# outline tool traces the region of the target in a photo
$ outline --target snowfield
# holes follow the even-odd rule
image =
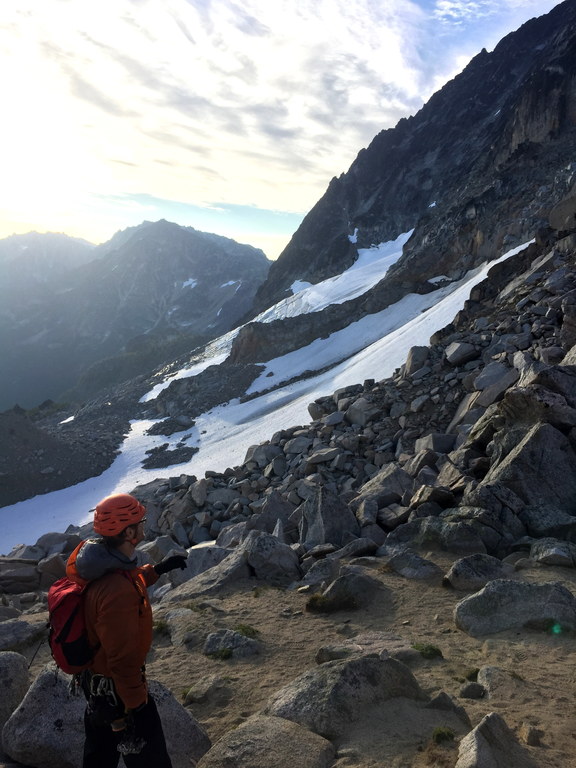
[[[263,393],[244,403],[234,400],[201,415],[193,428],[170,436],[148,436],[146,431],[154,421],[134,421],[114,463],[102,474],[66,489],[40,496],[0,509],[2,536],[1,548],[5,554],[20,543],[32,544],[45,532],[65,530],[69,524],[80,525],[92,519],[91,510],[101,498],[111,493],[131,490],[158,477],[185,474],[201,477],[208,470],[220,471],[241,464],[249,446],[264,442],[280,429],[310,423],[307,405],[316,398],[330,394],[337,389],[369,379],[381,380],[390,376],[405,360],[409,349],[416,345],[428,345],[431,335],[448,324],[468,299],[472,288],[484,279],[492,266],[527,247],[526,243],[468,274],[464,279],[444,286],[426,295],[411,294],[381,312],[367,316],[325,339],[318,339],[305,347],[264,363],[265,369],[247,390],[247,394]],[[343,274],[305,288],[266,311],[258,318],[263,321],[315,311],[360,295],[378,282],[398,258],[410,233],[406,233],[393,242],[360,251],[357,262]],[[236,330],[212,342],[203,361],[184,368],[168,380],[155,386],[142,400],[151,402],[173,379],[196,375],[210,365],[217,364],[226,359]],[[163,469],[146,470],[140,465],[147,451],[168,441],[171,449],[181,442],[199,449],[190,461]],[[289,385],[283,383],[306,371],[327,369],[322,373]]]

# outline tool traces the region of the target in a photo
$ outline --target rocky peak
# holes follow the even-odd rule
[[[103,388],[137,376],[231,329],[251,306],[256,289],[268,274],[269,262],[261,250],[221,237],[164,221],[146,223],[117,234],[109,243],[91,250],[91,261],[74,266],[68,258],[67,268],[59,270],[57,279],[47,280],[47,264],[45,258],[35,262],[41,289],[34,293],[34,280],[23,270],[19,271],[22,291],[15,290],[12,282],[1,283],[6,290],[1,311],[3,315],[3,350],[5,369],[10,372],[3,382],[0,407],[11,407],[16,402],[30,408],[46,398],[85,400]],[[8,264],[0,259],[0,268],[8,273]]]
[[[348,238],[357,230],[357,243],[361,248],[393,238],[414,228],[414,235],[405,247],[406,255],[393,272],[410,286],[431,276],[441,261],[443,270],[465,269],[500,254],[504,245],[520,243],[544,221],[548,209],[568,193],[571,174],[563,173],[574,145],[574,35],[576,11],[572,2],[563,2],[547,15],[534,19],[501,41],[492,53],[480,52],[461,73],[437,92],[417,114],[378,134],[367,149],[362,150],[346,174],[332,180],[325,194],[303,221],[256,295],[255,313],[285,296],[291,284],[297,279],[315,282],[342,271],[356,258]]]

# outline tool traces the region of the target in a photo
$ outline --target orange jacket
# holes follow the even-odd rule
[[[147,687],[143,668],[152,640],[152,611],[146,588],[156,582],[158,577],[151,564],[129,570],[117,570],[109,572],[90,582],[84,594],[84,608],[88,637],[91,647],[99,646],[90,666],[91,672],[112,678],[118,693],[127,709],[136,708],[147,701]],[[74,565],[69,562],[68,577],[83,582],[74,572]]]
[[[136,708],[147,701],[147,689],[143,667],[152,641],[152,611],[147,594],[146,571],[150,571],[157,577],[150,567],[145,571],[140,568],[129,571],[116,572],[105,575],[93,582],[86,591],[84,601],[86,621],[89,641],[92,646],[100,645],[90,667],[91,671],[113,679],[117,692],[128,709]]]

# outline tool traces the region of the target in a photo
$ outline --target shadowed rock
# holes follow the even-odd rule
[[[197,768],[284,768],[328,768],[332,763],[335,751],[331,743],[301,726],[282,718],[257,715],[243,723],[237,728],[225,734],[199,762]]]
[[[265,714],[283,717],[305,726],[327,738],[335,738],[344,731],[350,722],[358,719],[364,710],[386,700],[398,697],[404,697],[417,700],[426,700],[425,695],[411,672],[401,663],[393,659],[381,659],[374,657],[363,657],[347,661],[333,661],[307,671],[273,696],[264,711]]]
[[[456,605],[454,612],[454,619],[457,627],[474,637],[526,626],[546,629],[556,624],[563,628],[572,630],[576,628],[576,598],[561,583],[527,584],[502,579],[489,582],[481,591],[466,598]]]
[[[528,752],[520,746],[514,734],[500,715],[491,712],[460,742],[459,757],[455,768],[526,768],[536,768],[536,764],[531,758]]]

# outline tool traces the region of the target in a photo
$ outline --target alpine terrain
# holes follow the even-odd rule
[[[105,279],[118,272],[118,289],[146,335],[157,321],[164,335],[188,328],[211,339],[75,400],[8,409],[1,415],[4,554],[0,559],[0,678],[7,681],[0,719],[5,766],[81,766],[83,700],[70,695],[68,676],[56,671],[45,644],[46,590],[64,571],[67,555],[92,532],[90,509],[106,492],[131,491],[147,508],[146,541],[139,546],[141,560],[156,563],[172,552],[186,554],[187,569],[165,574],[153,589],[155,640],[148,667],[174,766],[205,768],[425,768],[569,768],[574,762],[574,643],[576,620],[576,0],[568,0],[504,38],[491,54],[484,50],[414,116],[379,134],[316,203],[276,263],[255,255],[249,295],[239,298],[231,285],[224,324],[216,296],[204,310],[211,323],[200,330],[182,284],[201,273],[179,271],[177,304],[142,279],[135,302],[119,290],[143,262],[151,284],[162,276],[149,268],[168,232],[186,253],[188,231],[163,221],[121,234],[115,246],[86,262],[86,244],[78,244],[76,274],[88,275],[96,298],[81,323],[112,356],[138,337],[129,312],[116,319]],[[20,520],[33,515],[39,526],[28,542],[19,544]],[[75,283],[68,281],[63,307],[80,306]],[[216,282],[243,281],[229,263]],[[153,289],[157,315],[141,318]]]

